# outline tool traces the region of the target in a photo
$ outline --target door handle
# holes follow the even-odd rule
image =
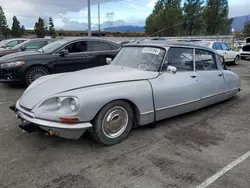
[[[196,76],[194,75],[189,76],[192,78],[196,78]]]
[[[222,76],[224,74],[218,74],[218,76]]]

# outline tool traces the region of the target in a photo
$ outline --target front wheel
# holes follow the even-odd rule
[[[234,60],[234,65],[238,65],[240,60],[239,56],[236,56]]]
[[[104,106],[93,120],[93,132],[91,132],[91,134],[94,140],[101,144],[106,145],[113,145],[118,143],[124,140],[128,137],[130,131],[131,131],[134,120],[134,117],[133,110],[130,104],[124,101],[118,100],[119,101],[114,101]]]
[[[49,70],[44,67],[38,66],[36,66],[31,68],[26,72],[25,77],[25,84],[28,86],[29,85],[37,79],[43,76],[50,74]]]
[[[247,58],[245,57],[241,57],[241,60],[245,60]]]

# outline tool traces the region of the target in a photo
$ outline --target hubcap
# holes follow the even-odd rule
[[[236,57],[235,60],[235,64],[238,64],[239,62],[239,57]]]
[[[109,138],[116,138],[120,136],[125,130],[128,124],[128,115],[127,110],[120,106],[116,106],[111,109],[106,113],[102,122],[102,129],[104,134]]]
[[[30,71],[29,78],[29,82],[31,83],[37,79],[48,74],[47,72],[41,69],[37,69],[33,70],[31,73]]]

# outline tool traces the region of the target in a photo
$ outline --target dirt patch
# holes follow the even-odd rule
[[[45,184],[45,185],[40,186],[39,188],[61,188],[68,187],[72,188],[76,187],[87,188],[94,188],[93,184],[92,183],[88,178],[84,177],[85,176],[70,174],[66,174],[68,175],[62,175],[54,179],[50,182]]]
[[[220,141],[224,140],[225,134],[223,134],[219,132],[215,129],[208,123],[208,119],[203,119],[202,121],[198,122],[199,123],[184,128],[178,129],[178,128],[163,136],[175,145],[183,145],[197,150],[201,152],[202,151],[201,147],[208,147],[211,145],[218,145]]]

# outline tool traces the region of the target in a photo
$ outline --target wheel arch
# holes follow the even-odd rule
[[[107,102],[98,110],[94,117],[91,121],[93,121],[101,110],[108,104],[116,101],[122,101],[126,102],[132,107],[133,111],[133,112],[135,115],[133,125],[133,127],[135,127],[139,126],[140,118],[140,113],[139,109],[135,103],[128,99],[124,98],[116,98],[118,99],[114,99]]]

